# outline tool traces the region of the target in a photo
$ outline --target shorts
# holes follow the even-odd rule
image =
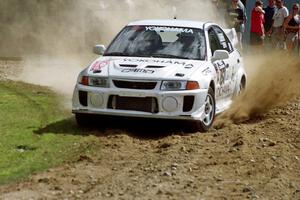
[[[271,37],[272,37],[272,41],[275,45],[276,44],[279,42],[284,42],[285,38],[285,37],[282,27],[273,27],[273,31]]]
[[[250,33],[250,45],[257,46],[264,45],[264,36],[261,35],[257,33],[251,32]]]
[[[244,33],[245,31],[245,27],[244,23],[241,24],[239,23],[234,26],[234,27],[237,33],[238,32]]]

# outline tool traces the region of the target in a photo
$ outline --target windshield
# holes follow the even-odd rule
[[[121,56],[144,57],[174,58],[187,59],[204,60],[206,53],[205,39],[203,30],[199,29],[191,28],[178,27],[158,26],[126,26],[120,33],[109,46],[104,55],[107,56]]]

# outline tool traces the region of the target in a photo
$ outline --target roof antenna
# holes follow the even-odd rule
[[[177,19],[177,9],[174,5],[172,8],[173,12],[173,17],[174,15],[173,19]]]

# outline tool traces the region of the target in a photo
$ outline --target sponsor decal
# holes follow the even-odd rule
[[[186,69],[190,69],[194,67],[194,65],[192,64],[189,64],[185,65],[185,67]]]
[[[229,66],[223,61],[219,61],[221,62],[215,62],[214,65],[215,69],[217,73],[217,82],[221,85],[223,85],[225,83],[226,73],[226,68]]]
[[[92,66],[90,70],[91,71],[93,71],[93,73],[100,73],[102,68],[108,65],[109,63],[109,61],[107,60],[105,61],[96,61]]]
[[[209,67],[205,68],[202,72],[203,75],[207,75],[211,73],[211,71]]]
[[[132,58],[126,58],[122,61],[127,62],[135,62],[148,63],[152,63],[167,64],[185,65],[187,63],[183,62],[170,60],[162,60],[152,59],[148,59],[136,58],[138,59]]]
[[[121,70],[121,72],[126,73],[132,73],[130,72],[136,73],[140,73],[151,74],[155,73],[155,70],[143,69],[139,69],[133,68],[135,69],[125,69]]]
[[[188,28],[174,27],[158,26],[147,26],[145,27],[146,31],[151,31],[162,32],[166,31],[167,32],[175,32],[188,33],[193,34],[193,29]]]
[[[218,96],[222,96],[226,97],[226,96],[230,95],[231,91],[231,86],[232,84],[230,78],[230,74],[228,73],[228,69],[229,65],[223,61],[218,61],[220,62],[215,62],[214,65],[217,75],[217,81],[219,85],[218,89],[217,87],[216,95]],[[226,84],[225,82],[226,80]]]
[[[219,68],[220,69],[225,68],[226,64],[224,60],[220,60],[222,61],[216,62],[215,61],[214,66]]]

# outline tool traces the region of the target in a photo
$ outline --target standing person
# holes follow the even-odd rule
[[[293,4],[291,13],[286,19],[284,23],[284,27],[286,32],[286,36],[287,48],[290,53],[292,52],[297,45],[299,45],[299,35],[300,25],[299,8],[299,4]]]
[[[248,0],[240,0],[241,3],[245,6],[246,6],[246,1]]]
[[[268,33],[268,34],[272,34],[271,36],[273,47],[276,48],[277,48],[278,45],[280,49],[285,49],[285,38],[283,24],[286,18],[288,17],[289,13],[288,9],[284,6],[284,4],[283,0],[276,0],[276,5],[277,9],[273,17],[273,21],[272,26]]]
[[[231,0],[231,5],[228,9],[229,20],[229,24],[231,28],[235,28],[237,34],[240,47],[242,50],[242,39],[245,28],[245,26],[244,24],[246,19],[245,17],[245,13],[244,6],[241,6],[242,3],[238,0]]]
[[[264,16],[265,12],[262,7],[263,6],[263,2],[261,0],[257,0],[255,3],[255,7],[252,9],[251,20],[250,42],[250,44],[253,46],[263,46],[264,44],[265,31],[264,28]]]
[[[264,16],[265,20],[264,24],[265,32],[269,32],[272,26],[273,21],[273,17],[275,13],[276,9],[275,5],[275,1],[273,0],[269,0],[268,2],[268,6],[264,8],[265,13]]]
[[[245,4],[240,0],[238,0],[238,4],[239,8],[241,8],[243,12],[244,16],[244,25],[246,23],[247,19],[247,14],[245,8]]]
[[[265,13],[264,15],[265,21],[264,25],[265,33],[265,47],[270,47],[272,45],[271,38],[271,34],[270,30],[272,26],[273,22],[273,17],[277,8],[276,8],[275,4],[275,0],[269,0],[268,2],[268,6],[264,8]]]

